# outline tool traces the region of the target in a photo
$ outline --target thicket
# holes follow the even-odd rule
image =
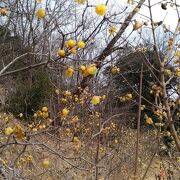
[[[33,78],[33,82],[32,83],[26,82],[28,81],[21,82],[17,82],[15,87],[15,91],[13,93],[9,94],[9,96],[7,100],[7,108],[8,110],[16,115],[20,114],[18,113],[22,113],[24,114],[26,118],[32,117],[32,115],[36,112],[38,108],[44,104],[46,104],[47,105],[49,101],[49,98],[52,93],[53,88],[47,73],[45,71],[41,70],[37,70],[35,74],[34,72]]]

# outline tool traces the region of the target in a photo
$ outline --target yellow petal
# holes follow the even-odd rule
[[[100,102],[100,96],[93,96],[92,100],[91,101],[92,104],[95,105],[99,104]]]
[[[5,134],[6,136],[10,136],[13,132],[13,129],[11,127],[7,127],[5,130]]]
[[[45,10],[41,9],[39,9],[36,13],[36,17],[39,19],[41,19],[45,17],[46,15]]]
[[[96,5],[95,10],[98,15],[103,16],[106,14],[107,10],[107,6],[103,4],[99,4],[101,5]]]

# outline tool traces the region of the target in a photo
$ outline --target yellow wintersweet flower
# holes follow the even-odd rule
[[[65,51],[63,49],[59,49],[57,52],[58,55],[63,57],[64,55],[65,57]]]
[[[42,111],[39,110],[36,112],[38,117],[41,117],[42,115]]]
[[[42,110],[43,112],[47,112],[48,110],[49,109],[45,106],[41,108],[43,109]]]
[[[71,92],[67,90],[68,91],[64,91],[63,95],[64,93],[64,96],[71,96],[73,94]]]
[[[76,3],[81,4],[85,4],[86,0],[75,0]]]
[[[71,123],[77,123],[79,120],[78,116],[75,116],[71,119]]]
[[[93,65],[89,65],[87,68],[87,74],[90,75],[95,75],[97,71],[97,68],[95,64],[91,64]]]
[[[33,117],[36,118],[38,117],[38,114],[36,113],[34,113]]]
[[[65,117],[69,114],[69,110],[66,108],[64,108],[61,113],[62,118],[63,117]]]
[[[115,141],[116,145],[118,142],[118,140],[116,138]]]
[[[36,13],[36,17],[39,19],[41,19],[45,17],[46,15],[45,10],[43,9],[39,9]]]
[[[39,130],[37,128],[33,128],[32,130],[33,132],[37,132]]]
[[[153,124],[153,122],[152,118],[148,117],[146,119],[146,123],[149,124]]]
[[[58,96],[60,93],[59,89],[56,89],[55,92]]]
[[[112,67],[111,72],[113,74],[117,74],[121,71],[120,70],[117,66],[113,66],[115,67]]]
[[[83,77],[87,77],[89,75],[87,71],[87,67],[83,65],[82,66],[81,64],[80,69],[82,73]]]
[[[126,100],[125,96],[120,96],[117,98],[121,101],[119,102],[125,102]]]
[[[86,66],[82,65],[80,67],[81,72],[82,70],[83,72],[86,68]]]
[[[1,11],[1,15],[3,16],[7,16],[7,9],[6,8],[2,8],[0,11]]]
[[[82,49],[85,48],[85,43],[82,41],[78,41],[77,46],[78,44],[78,47]]]
[[[70,68],[69,66],[65,72],[65,76],[68,77],[72,77],[72,76],[74,72],[74,68],[70,66]]]
[[[174,54],[179,57],[180,57],[180,51],[178,51]]]
[[[127,3],[130,4],[131,2],[131,0],[127,0]]]
[[[177,104],[180,105],[180,98],[178,101],[177,99]]]
[[[29,156],[25,156],[25,159],[30,162],[34,159],[33,158],[32,155],[27,155]]]
[[[5,130],[5,134],[6,136],[10,136],[13,132],[13,129],[11,127],[7,127]]]
[[[66,42],[66,46],[69,48],[73,48],[76,44],[77,43],[73,40],[71,39]]]
[[[73,140],[75,147],[76,150],[78,151],[79,150],[81,146],[81,141],[77,138],[79,137],[74,137]]]
[[[93,96],[91,102],[93,105],[96,105],[100,103],[100,96]]]
[[[141,105],[141,110],[142,112],[145,108],[145,105]]]
[[[21,119],[23,117],[23,113],[20,113],[19,116]]]
[[[42,167],[44,168],[48,168],[50,164],[49,160],[48,159],[44,159],[42,163]]]
[[[125,98],[128,102],[129,101],[132,99],[132,95],[133,94],[129,93],[125,95]]]
[[[79,141],[78,137],[75,136],[73,139],[73,142],[77,143]]]
[[[44,118],[48,118],[49,117],[49,113],[44,111],[42,114],[42,115]]]
[[[71,136],[71,131],[68,127],[66,130],[66,134],[67,136]]]
[[[44,124],[40,125],[39,124],[39,129],[45,129],[46,127],[46,125]]]
[[[116,33],[117,31],[116,27],[115,26],[111,26],[109,29],[109,32],[111,35]]]
[[[135,21],[135,24],[133,26],[133,30],[137,30],[141,28],[143,25],[141,22],[137,21]]]
[[[103,101],[104,100],[106,99],[106,95],[104,95],[101,97]]]
[[[96,5],[95,10],[98,15],[103,16],[106,14],[107,10],[107,6],[103,4],[99,4],[101,5]]]
[[[180,68],[177,68],[176,70],[176,74],[179,78],[180,76]]]
[[[13,130],[14,135],[19,139],[23,139],[25,136],[25,134],[22,128],[19,124],[16,124]]]
[[[164,72],[165,75],[170,76],[172,74],[171,70],[167,69],[165,69]]]
[[[68,103],[67,102],[67,99],[63,98],[61,98],[61,102],[64,104]]]
[[[72,54],[76,54],[77,53],[77,49],[74,47],[70,49],[70,53]]]
[[[139,8],[135,8],[134,11],[137,13],[140,9]]]

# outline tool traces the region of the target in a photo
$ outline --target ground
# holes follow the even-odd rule
[[[53,131],[44,132],[33,134],[31,137],[30,144],[26,148],[23,144],[23,142],[18,140],[19,144],[20,145],[2,146],[4,143],[8,142],[8,139],[4,134],[4,127],[11,126],[18,123],[25,129],[25,123],[16,119],[12,116],[8,122],[4,123],[3,117],[0,123],[2,131],[1,130],[1,158],[0,156],[1,164],[5,170],[6,175],[11,179],[21,179],[18,177],[23,176],[26,180],[45,180],[43,179],[52,180],[93,180],[95,172],[94,163],[96,154],[97,146],[96,142],[90,141],[85,135],[81,140],[80,148],[72,142],[72,138],[65,135],[65,129],[63,128]],[[112,140],[101,142],[99,149],[98,178],[100,180],[117,180],[138,179],[142,179],[143,176],[157,147],[155,132],[152,130],[141,132],[140,141],[138,170],[139,178],[135,178],[133,175],[134,171],[136,136],[136,129],[130,129],[125,126],[121,126],[120,130],[116,139],[116,141]],[[147,180],[156,180],[156,177],[161,174],[165,180],[180,180],[180,164],[177,160],[180,155],[178,152],[174,152],[173,156],[169,157],[168,155],[156,153],[151,164],[146,177]],[[47,169],[42,166],[43,159],[47,159],[50,163]],[[13,175],[12,167],[15,170]],[[9,142],[13,142],[12,138]],[[15,174],[19,174],[19,176],[15,175]]]

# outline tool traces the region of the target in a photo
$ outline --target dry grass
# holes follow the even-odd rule
[[[1,163],[8,167],[14,167],[11,165],[15,165],[14,168],[21,176],[28,180],[42,180],[46,179],[53,180],[93,180],[95,170],[93,166],[96,152],[96,142],[90,141],[84,137],[81,141],[81,148],[77,150],[77,149],[71,141],[72,138],[64,137],[64,129],[60,129],[60,132],[55,134],[45,133],[41,133],[31,138],[31,145],[24,150],[24,146],[16,145],[7,146],[1,153]],[[135,155],[136,134],[136,130],[130,129],[122,126],[118,134],[118,142],[110,141],[100,144],[99,164],[98,162],[99,170],[99,180],[105,179],[108,180],[122,180],[133,179]],[[171,172],[173,176],[173,180],[180,180],[180,174],[177,173],[180,171],[180,163],[177,163],[176,158],[180,154],[176,153],[174,158],[169,158],[168,156],[160,157],[157,153],[150,168],[147,175],[147,180],[156,180],[155,175],[159,174],[161,169],[165,170],[166,174],[164,178],[168,180],[167,175]],[[145,171],[156,148],[156,139],[153,131],[148,131],[144,132],[141,132],[140,143],[139,172],[140,179],[141,179]],[[50,162],[50,166],[47,170],[42,167],[42,161],[47,158]],[[11,126],[15,123],[19,123],[23,126],[22,122],[16,120],[11,116],[9,123]],[[1,143],[2,143],[8,140],[1,132]],[[32,155],[32,161],[27,161],[26,158],[28,155]],[[1,118],[1,127],[5,126],[4,125]],[[11,178],[15,176],[11,171]],[[63,137],[66,141],[60,141]],[[20,153],[21,155],[17,160],[17,158]],[[40,145],[36,144],[38,143],[43,143]]]

